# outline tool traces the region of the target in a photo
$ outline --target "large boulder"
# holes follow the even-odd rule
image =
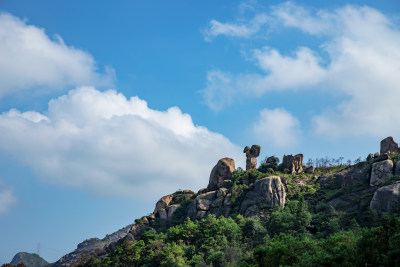
[[[395,169],[395,175],[396,175],[400,176],[400,162],[399,160],[396,164]]]
[[[327,175],[320,176],[317,181],[321,186],[327,186],[331,188],[337,188],[337,189],[341,188],[358,183],[364,183],[368,184],[370,180],[370,176],[368,168],[364,167],[365,168],[356,168],[343,170],[339,172]]]
[[[182,190],[162,197],[157,203],[153,214],[147,217],[144,217],[141,219],[144,223],[144,218],[148,224],[148,220],[151,220],[157,217],[160,219],[160,226],[168,226],[176,210],[178,210],[181,206],[182,199],[184,199],[194,195],[194,192],[190,190]]]
[[[400,199],[400,183],[395,183],[397,184],[393,184],[382,187],[377,190],[376,191],[370,203],[370,208],[375,210],[379,213],[386,212],[390,212],[399,201]]]
[[[386,181],[390,178],[393,173],[393,163],[390,159],[374,163],[372,166],[371,176],[370,181],[370,186],[375,186],[380,184],[385,181]]]
[[[256,168],[257,166],[257,158],[260,154],[261,148],[259,145],[253,145],[251,148],[247,146],[244,148],[243,153],[246,153],[246,170],[250,170]]]
[[[289,170],[291,174],[299,174],[303,171],[302,167],[303,159],[303,154],[298,154],[294,156],[290,155],[284,155],[282,163],[284,168]]]
[[[244,214],[245,217],[251,217],[249,216],[259,215],[258,210],[260,208],[273,208],[277,206],[283,207],[285,205],[285,201],[286,193],[284,185],[281,181],[281,178],[278,176],[270,176],[257,181],[254,185],[254,190],[247,193],[245,198],[240,207],[240,213]]]
[[[156,204],[155,209],[153,213],[155,214],[159,211],[166,208],[171,202],[173,198],[174,195],[172,194],[168,194],[170,195],[163,196]]]
[[[208,191],[212,191],[216,190],[221,187],[224,183],[224,180],[230,179],[232,177],[232,173],[235,169],[235,161],[231,158],[224,158],[219,160],[212,170],[210,175],[209,182],[207,189]]]
[[[380,154],[389,153],[387,154],[393,153],[397,153],[399,152],[399,148],[397,143],[393,140],[393,137],[389,136],[381,141],[380,146]]]

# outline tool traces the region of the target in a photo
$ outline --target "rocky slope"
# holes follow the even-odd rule
[[[240,213],[246,218],[254,216],[265,218],[274,208],[283,207],[288,200],[301,194],[306,201],[310,211],[317,213],[329,206],[346,213],[360,213],[371,211],[381,214],[398,209],[400,198],[400,149],[391,136],[381,141],[380,153],[370,154],[365,161],[354,165],[341,165],[333,167],[317,168],[313,166],[303,167],[303,155],[284,155],[282,164],[278,165],[278,159],[272,156],[266,159],[257,170],[257,157],[260,153],[261,148],[255,145],[244,149],[247,158],[246,171],[235,171],[235,163],[233,159],[227,158],[220,159],[210,173],[208,186],[196,193],[189,190],[178,191],[163,197],[156,203],[154,212],[150,215],[142,217],[136,224],[126,227],[104,239],[90,239],[79,244],[77,249],[62,258],[52,266],[77,266],[86,262],[93,256],[102,259],[119,244],[126,239],[133,241],[139,238],[144,229],[151,229],[155,232],[170,226],[180,224],[187,218],[194,220],[204,218],[211,214],[218,216],[231,217]]]
[[[20,252],[15,255],[10,263],[11,265],[15,266],[20,263],[23,263],[25,266],[30,267],[40,267],[48,265],[48,262],[46,261],[37,254],[30,253],[24,252]]]

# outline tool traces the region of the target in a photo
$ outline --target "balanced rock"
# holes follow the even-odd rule
[[[293,174],[299,174],[303,171],[302,167],[303,159],[303,154],[298,154],[294,156],[290,155],[284,155],[283,160],[283,166],[285,169],[289,169],[290,173]]]
[[[243,153],[246,153],[246,170],[250,170],[256,168],[257,166],[257,158],[260,154],[261,148],[259,145],[254,145],[250,148],[247,146],[244,148]]]
[[[381,141],[380,146],[380,152],[381,154],[388,153],[388,154],[393,153],[397,153],[399,152],[399,148],[397,143],[393,140],[393,137],[389,136]]]
[[[235,161],[231,158],[224,158],[219,160],[212,170],[210,175],[209,182],[207,189],[208,191],[212,191],[216,190],[221,187],[224,183],[224,180],[230,179],[232,177],[232,173],[235,169]]]
[[[372,168],[370,180],[370,186],[376,186],[389,179],[393,173],[393,163],[390,159],[379,162],[373,163]]]
[[[374,209],[375,210],[379,213],[386,212],[390,212],[397,203],[399,202],[400,198],[400,183],[395,183],[397,184],[393,184],[385,186],[384,186],[375,191],[374,195],[370,203],[370,209]]]
[[[281,181],[281,178],[278,176],[270,176],[257,181],[254,185],[254,190],[247,193],[245,198],[240,207],[240,212],[246,217],[254,216],[259,214],[258,207],[262,207],[273,208],[277,206],[283,207],[285,205],[285,201],[286,193],[284,185]]]

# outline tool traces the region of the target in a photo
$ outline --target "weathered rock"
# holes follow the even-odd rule
[[[303,171],[308,174],[313,174],[315,171],[315,167],[313,166],[309,166],[311,167],[308,167]]]
[[[400,162],[399,160],[396,164],[395,169],[395,175],[396,175],[400,176]]]
[[[257,181],[254,185],[254,190],[247,193],[245,198],[240,207],[240,213],[246,215],[253,214],[257,211],[253,206],[271,208],[278,206],[284,206],[285,202],[286,193],[285,188],[279,176],[270,176]]]
[[[90,255],[95,256],[97,252],[102,251],[107,244],[111,244],[115,243],[125,237],[130,232],[135,238],[145,226],[143,225],[129,225],[111,234],[107,235],[104,239],[92,238],[84,241],[79,244],[75,250],[70,253],[63,256],[56,262],[52,264],[52,266],[59,267],[73,266],[75,264],[79,261],[81,262],[83,257]],[[133,227],[136,231],[131,232]],[[91,258],[89,256],[88,260]]]
[[[212,191],[197,196],[189,206],[188,209],[187,213],[187,217],[192,218],[190,219],[203,218],[207,213],[207,211],[209,211],[211,207],[211,205],[216,198],[217,194],[217,191]]]
[[[379,152],[375,152],[374,154],[374,158],[380,157],[379,156]]]
[[[156,204],[155,209],[153,213],[156,214],[159,210],[164,209],[170,204],[173,198],[173,194],[168,194],[170,195],[163,196]]]
[[[374,164],[376,162],[379,162],[389,159],[389,155],[387,153],[383,153],[385,154],[382,154],[377,157],[373,160]]]
[[[176,204],[169,206],[167,210],[167,217],[169,220],[172,219],[173,215],[177,209],[182,205],[180,204]]]
[[[212,170],[210,175],[209,182],[207,189],[209,191],[213,191],[223,186],[224,182],[224,180],[228,179],[232,177],[232,173],[235,169],[235,162],[233,159],[229,158],[224,158],[219,160]]]
[[[381,154],[386,153],[390,154],[391,153],[397,153],[399,152],[399,148],[397,143],[393,140],[393,137],[389,136],[381,141],[380,146],[380,152]]]
[[[256,168],[257,166],[257,158],[260,154],[261,148],[259,145],[254,145],[250,148],[247,146],[244,148],[243,153],[246,153],[246,170],[250,170]]]
[[[328,186],[332,188],[342,188],[346,186],[352,185],[360,182],[368,184],[370,180],[369,169],[366,167],[363,168],[347,169],[336,173],[323,176],[320,176],[317,181],[321,186]]]
[[[400,199],[400,183],[395,183],[397,184],[393,184],[382,187],[377,190],[376,191],[370,203],[370,208],[376,210],[378,213],[389,212],[394,208],[394,206],[398,204]]]
[[[384,161],[378,162],[373,164],[372,167],[370,182],[370,186],[376,186],[389,179],[393,173],[393,162],[389,159]]]
[[[285,169],[289,169],[290,173],[293,174],[299,174],[303,171],[302,168],[303,158],[303,154],[298,154],[294,156],[290,155],[284,155],[283,160],[283,166]]]
[[[270,168],[276,171],[278,168],[279,159],[278,158],[274,156],[271,156],[267,158],[264,163],[262,163],[261,167],[261,171],[264,172],[265,172]]]
[[[347,212],[353,211],[357,209],[361,209],[364,208],[369,205],[370,200],[371,202],[372,196],[373,191],[374,193],[374,188],[369,188],[367,189],[342,195],[335,198],[326,203],[329,206],[331,206],[337,209],[345,210]],[[359,201],[356,200],[358,199]]]
[[[200,189],[197,193],[198,195],[203,194],[207,192],[208,192],[207,188],[204,188]]]

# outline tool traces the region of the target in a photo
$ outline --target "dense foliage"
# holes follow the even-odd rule
[[[197,221],[186,220],[183,224],[168,228],[165,232],[156,234],[151,230],[145,231],[139,241],[130,241],[126,240],[115,250],[102,260],[93,258],[86,266],[228,266],[277,266],[281,265],[298,266],[400,266],[400,216],[385,216],[378,219],[379,226],[361,228],[357,222],[353,221],[348,225],[343,225],[335,211],[327,210],[331,215],[327,223],[320,223],[318,217],[312,215],[305,210],[304,202],[298,201],[293,201],[283,209],[276,209],[267,220],[262,220],[258,217],[245,218],[239,214],[235,219],[211,216]],[[316,235],[310,234],[317,229]]]

